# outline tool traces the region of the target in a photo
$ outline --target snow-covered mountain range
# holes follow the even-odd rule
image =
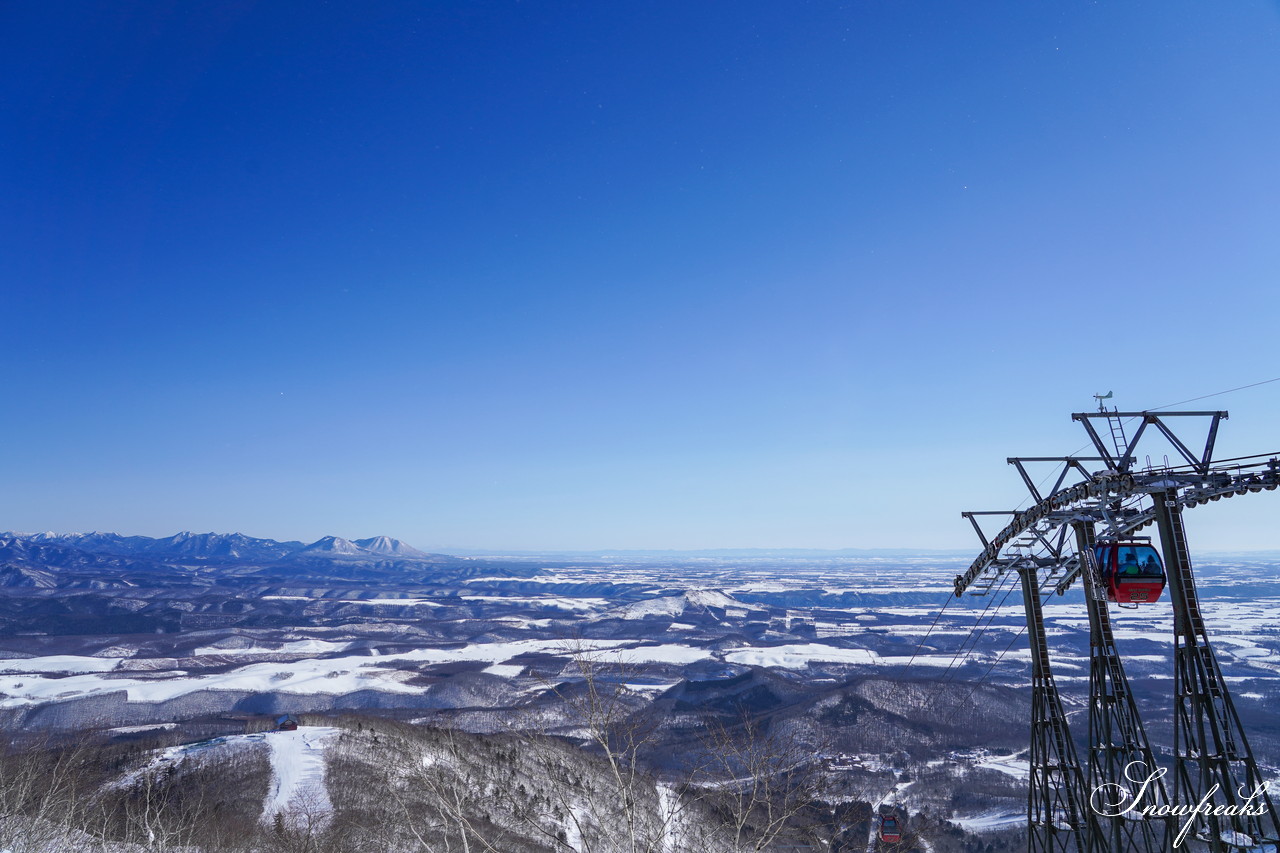
[[[350,540],[335,536],[327,536],[311,543],[254,538],[240,533],[195,533],[184,531],[168,537],[124,536],[114,533],[91,532],[87,533],[0,533],[0,544],[29,549],[44,546],[57,546],[87,553],[167,561],[188,559],[215,562],[271,563],[313,558],[368,561],[397,560],[436,562],[458,559],[447,556],[423,552],[397,539],[386,536]],[[45,550],[45,559],[54,557],[56,552]]]

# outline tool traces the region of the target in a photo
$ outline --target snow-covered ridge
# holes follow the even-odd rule
[[[699,588],[692,588],[676,594],[658,597],[615,608],[607,612],[606,616],[630,620],[666,616],[677,618],[689,611],[700,612],[711,612],[716,609],[723,611],[727,617],[743,617],[752,607],[719,590]]]
[[[59,546],[95,554],[109,554],[132,557],[240,560],[271,562],[299,558],[312,558],[382,560],[434,560],[441,556],[421,551],[397,539],[383,535],[352,541],[338,536],[325,536],[311,543],[254,538],[240,533],[223,534],[183,531],[168,537],[124,536],[112,532],[60,533],[46,531],[38,533],[0,532],[0,539],[31,546]]]
[[[224,672],[197,674],[176,670],[161,679],[115,669],[122,659],[100,658],[42,657],[0,662],[0,708],[14,708],[47,702],[123,690],[131,702],[159,702],[201,690],[341,695],[367,689],[389,693],[419,693],[424,688],[407,682],[409,674],[398,665],[409,663],[424,665],[476,662],[488,663],[485,672],[505,678],[515,678],[525,667],[511,660],[531,653],[567,657],[583,654],[603,664],[685,666],[696,662],[718,660],[728,664],[803,670],[817,662],[879,667],[896,665],[902,662],[865,649],[849,649],[818,643],[735,647],[721,651],[679,643],[659,643],[618,640],[531,640],[479,643],[460,648],[427,648],[352,656],[336,649],[337,644],[316,640],[298,641],[274,652],[336,653],[329,657],[244,664]],[[233,655],[269,652],[262,648],[203,647],[196,650],[196,655]]]

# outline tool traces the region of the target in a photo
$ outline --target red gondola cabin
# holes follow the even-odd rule
[[[1158,600],[1165,586],[1166,578],[1160,556],[1154,547],[1146,542],[1104,542],[1095,546],[1095,558],[1109,599],[1122,604],[1152,603]]]
[[[897,843],[901,841],[901,828],[899,822],[895,816],[891,815],[882,815],[880,819],[879,832],[879,840],[886,843]]]

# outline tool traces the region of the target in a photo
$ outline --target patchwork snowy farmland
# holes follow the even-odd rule
[[[146,744],[151,757],[137,768],[180,767],[256,753],[265,763],[258,820],[321,828],[357,807],[351,789],[332,790],[334,760],[374,772],[378,725],[466,735],[464,752],[492,749],[505,738],[537,736],[571,743],[590,737],[580,717],[584,697],[605,684],[645,735],[645,760],[659,777],[685,774],[710,721],[727,729],[747,721],[798,747],[832,787],[825,796],[848,803],[892,801],[940,840],[947,831],[984,833],[991,843],[1013,843],[1025,810],[1028,655],[1017,597],[949,601],[949,580],[970,558],[963,554],[854,554],[580,555],[467,558],[402,553],[295,560],[279,557],[283,543],[240,542],[238,555],[165,554],[163,541],[96,537],[9,536],[2,540],[7,595],[0,609],[0,713],[9,729],[63,735],[92,732],[110,745]],[[1267,559],[1205,557],[1197,560],[1205,614],[1265,772],[1280,776],[1280,718],[1272,709],[1280,692],[1280,567]],[[1156,745],[1169,737],[1172,637],[1169,607],[1160,605],[1116,614],[1116,633]],[[1087,702],[1088,622],[1082,602],[1070,594],[1045,605],[1056,670],[1070,714],[1078,719]],[[265,732],[282,713],[304,720],[298,731]],[[850,839],[864,828],[866,816],[846,822]]]

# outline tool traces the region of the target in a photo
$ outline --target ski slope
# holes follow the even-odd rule
[[[331,727],[317,727],[303,726],[294,731],[275,731],[268,734],[266,740],[270,750],[272,778],[263,809],[263,822],[272,823],[277,814],[282,814],[286,824],[295,827],[307,827],[318,828],[329,821],[332,813],[332,807],[325,782],[325,750],[337,737],[338,729]]]

